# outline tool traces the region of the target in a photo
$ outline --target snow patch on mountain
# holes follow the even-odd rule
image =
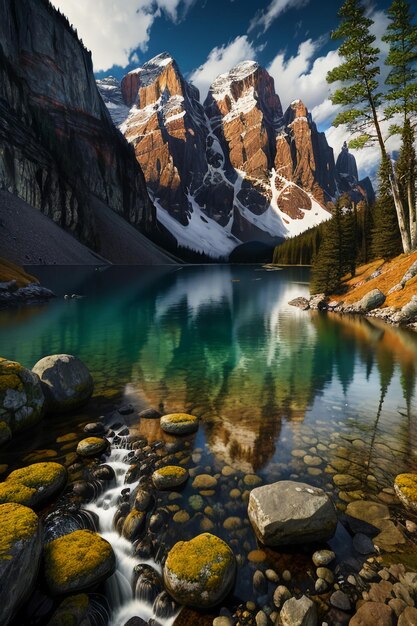
[[[160,223],[167,228],[176,239],[179,245],[183,246],[200,253],[203,253],[214,259],[227,258],[234,248],[242,242],[232,235],[223,227],[214,220],[204,214],[194,197],[189,194],[188,197],[191,207],[189,218],[189,224],[185,226],[179,222],[164,209],[160,204],[157,198],[152,198],[157,211],[157,218]]]

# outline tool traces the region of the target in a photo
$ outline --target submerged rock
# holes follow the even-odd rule
[[[198,418],[192,415],[181,413],[174,414],[168,414],[161,417],[160,425],[164,432],[176,435],[184,435],[193,433],[198,430]]]
[[[208,533],[204,533],[187,542],[179,541],[170,551],[164,567],[164,582],[168,591],[176,601],[187,606],[206,608],[214,606],[220,603],[232,589],[234,583],[236,571],[236,562],[232,551],[228,545],[218,537]]]
[[[155,409],[151,408],[149,408],[142,411],[138,414],[139,417],[145,419],[157,419],[161,418],[161,413]]]
[[[9,439],[9,435],[22,431],[38,423],[41,419],[43,414],[45,399],[38,377],[19,363],[2,358],[0,358],[0,421],[3,425],[0,429],[0,446],[3,434],[3,443]],[[4,434],[7,430],[7,438]]]
[[[248,508],[248,515],[257,536],[260,541],[266,545],[275,546],[326,540],[332,537],[336,529],[337,521],[336,510],[329,496],[321,489],[293,481],[281,481],[276,483],[257,488],[251,491]]]
[[[37,576],[42,548],[42,541],[40,523],[38,517],[30,508],[13,503],[0,505],[1,532],[0,541],[0,624],[8,624],[16,611],[31,593]]]
[[[67,480],[67,472],[65,468],[58,463],[50,462],[36,463],[14,471],[9,474],[4,482],[0,483],[0,503],[13,502],[36,508],[44,504],[63,489]]]
[[[52,595],[58,595],[81,591],[95,586],[110,576],[115,570],[116,561],[114,553],[110,544],[96,533],[88,530],[78,530],[50,542],[44,548],[45,579],[49,590]]]
[[[46,402],[46,410],[49,412],[63,412],[70,411],[83,405],[89,400],[93,392],[94,387],[93,380],[89,371],[82,361],[73,355],[59,354],[45,357],[36,363],[32,370],[40,378]]]
[[[165,466],[155,471],[152,475],[152,480],[155,487],[160,490],[169,489],[173,489],[183,484],[187,481],[189,474],[187,470],[180,466]]]

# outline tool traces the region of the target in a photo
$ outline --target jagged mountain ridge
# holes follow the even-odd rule
[[[254,61],[241,62],[229,72],[218,77],[211,86],[204,105],[200,103],[198,90],[184,79],[175,60],[167,53],[163,53],[123,77],[109,110],[118,125],[122,106],[131,107],[128,116],[119,127],[134,148],[156,207],[158,220],[174,235],[179,243],[213,257],[225,257],[242,242],[259,241],[273,245],[278,239],[297,234],[330,217],[326,206],[339,192],[348,191],[358,199],[365,197],[365,185],[360,186],[352,177],[342,179],[335,165],[333,150],[327,143],[325,135],[319,131],[303,103],[295,100],[284,113],[272,77]],[[97,81],[104,98],[108,92],[102,81]]]
[[[143,239],[138,231],[153,235],[157,228],[155,209],[149,198],[145,181],[132,149],[114,125],[96,85],[90,52],[85,49],[67,20],[46,0],[0,0],[0,180],[0,189],[10,192],[37,209],[86,245],[110,260],[131,262],[136,254],[138,263],[145,261],[141,254]],[[131,228],[129,237],[132,242],[128,260],[121,254],[114,255],[113,234],[116,238]],[[155,259],[162,261],[164,255],[155,250]],[[147,261],[153,256],[148,249]],[[110,208],[115,217],[107,212]]]

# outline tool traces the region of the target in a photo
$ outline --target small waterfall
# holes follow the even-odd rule
[[[110,456],[105,463],[113,468],[116,478],[116,483],[97,497],[95,501],[88,504],[85,508],[91,512],[98,521],[98,533],[112,545],[116,558],[116,572],[106,581],[106,594],[110,605],[111,613],[109,626],[123,626],[131,618],[136,616],[140,617],[146,621],[153,618],[162,626],[172,626],[178,612],[170,617],[165,617],[161,614],[159,597],[152,603],[134,597],[131,583],[135,566],[142,564],[148,564],[161,574],[161,566],[152,560],[142,560],[138,557],[132,555],[133,547],[131,543],[116,532],[113,527],[113,520],[118,504],[121,490],[127,486],[123,483],[130,463],[124,461],[130,451],[125,442],[123,437],[117,437],[118,446],[126,445],[125,447],[112,448]],[[127,485],[132,491],[137,487],[138,481]]]

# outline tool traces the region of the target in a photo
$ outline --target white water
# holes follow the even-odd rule
[[[135,598],[131,585],[132,574],[135,566],[141,563],[148,563],[161,574],[161,566],[152,560],[144,560],[132,555],[133,549],[132,543],[119,535],[113,528],[113,519],[116,512],[119,498],[122,489],[128,487],[133,491],[138,483],[124,484],[125,475],[129,467],[123,460],[130,450],[125,448],[112,448],[110,456],[105,463],[113,468],[116,476],[116,486],[109,489],[99,496],[96,500],[85,507],[99,517],[99,534],[112,545],[116,558],[116,572],[106,581],[106,593],[112,612],[109,626],[123,626],[131,617],[138,616],[146,621],[153,617],[163,626],[172,626],[176,616],[168,618],[156,617],[151,604]]]

